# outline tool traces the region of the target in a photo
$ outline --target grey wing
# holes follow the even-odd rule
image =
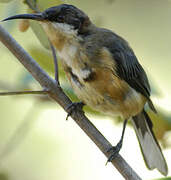
[[[149,105],[151,109],[155,112],[157,112],[156,111],[150,99],[150,93],[151,91],[148,79],[146,74],[144,70],[140,64],[139,63],[132,49],[131,49],[126,41],[120,37],[116,35],[114,35],[114,38],[110,38],[106,44],[106,46],[112,54],[113,58],[114,59],[116,63],[117,73],[120,78],[124,80],[134,89],[138,92],[145,96],[148,100]]]

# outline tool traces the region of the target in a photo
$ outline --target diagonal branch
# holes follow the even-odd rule
[[[31,1],[29,0],[25,0],[24,3],[28,5],[30,9],[34,11],[35,12],[40,12],[38,9],[36,0]]]
[[[59,104],[61,105],[66,112],[70,110],[67,110],[68,105],[72,103],[70,99],[66,96],[59,85],[41,68],[25,50],[13,39],[11,35],[7,32],[0,25],[0,40],[16,57],[23,65],[32,75],[40,84],[44,89],[48,90],[48,95]],[[84,114],[83,111],[79,111],[71,114],[71,117],[99,148],[105,155],[108,159],[110,155],[110,153],[106,151],[112,147],[112,146],[102,134],[96,128],[87,118]],[[130,180],[142,180],[119,154],[116,158],[112,160],[112,163],[122,175],[125,179]]]

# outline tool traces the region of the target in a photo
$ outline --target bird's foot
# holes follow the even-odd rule
[[[107,151],[107,152],[111,152],[111,154],[108,159],[106,163],[107,166],[107,163],[112,161],[116,156],[117,158],[117,156],[119,153],[122,147],[122,140],[120,140],[117,145],[112,147],[108,150]]]
[[[107,165],[107,163],[112,161],[119,153],[119,151],[120,151],[122,147],[123,141],[125,130],[128,120],[126,119],[123,124],[123,128],[122,133],[120,140],[117,144],[117,145],[110,148],[107,152],[111,152],[111,154],[108,159],[106,163]]]
[[[85,104],[82,102],[76,102],[69,104],[67,108],[65,109],[69,111],[67,115],[66,120],[68,120],[69,116],[71,116],[72,113],[76,111],[82,111],[82,109]]]

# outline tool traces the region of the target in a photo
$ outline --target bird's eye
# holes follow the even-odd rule
[[[57,21],[60,23],[64,22],[64,20],[63,16],[58,15],[60,16],[57,17]]]

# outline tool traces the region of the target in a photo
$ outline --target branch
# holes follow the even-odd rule
[[[36,0],[31,1],[29,0],[25,0],[24,3],[28,5],[30,9],[34,11],[35,12],[40,12],[37,6],[37,4]]]
[[[48,90],[48,95],[59,104],[60,104],[67,113],[70,111],[66,108],[72,103],[71,101],[64,93],[59,85],[41,68],[25,50],[15,41],[9,33],[5,31],[1,25],[0,26],[0,40],[16,57],[23,65],[32,75],[40,84],[43,88],[43,89]],[[96,128],[88,119],[85,115],[83,111],[79,111],[79,112],[72,113],[71,116],[73,119],[80,127],[90,138],[98,147],[105,155],[108,159],[110,156],[110,152],[106,151],[112,147],[112,146],[102,134]],[[112,160],[112,163],[125,179],[130,180],[142,180],[127,163],[122,157],[118,154],[116,158]]]

